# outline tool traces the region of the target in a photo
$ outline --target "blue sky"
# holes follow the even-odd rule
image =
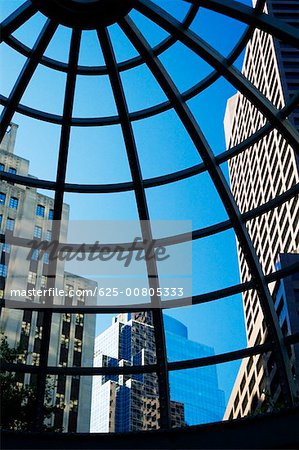
[[[101,183],[131,181],[130,173],[120,125],[95,128],[72,128],[66,181],[82,183]],[[143,177],[148,178],[180,170],[201,162],[199,155],[175,113],[170,111],[133,124]],[[227,215],[209,176],[205,173],[177,183],[146,190],[151,218],[159,220],[192,220],[194,230],[227,219]],[[216,353],[237,349],[246,345],[241,296],[237,296],[202,305],[167,312],[188,325],[190,338],[214,347]],[[215,236],[195,241],[193,248],[193,293],[198,294],[225,287],[239,282],[239,276],[234,232],[228,231]],[[12,120],[20,125],[15,153],[30,160],[31,173],[45,179],[55,180],[60,131],[59,126],[39,122],[18,114]],[[236,92],[225,80],[221,79],[188,103],[216,154],[225,150],[223,119],[227,99]],[[65,200],[70,206],[71,219],[107,220],[112,219],[137,219],[137,211],[133,192],[103,195],[66,194]],[[74,116],[108,116],[117,114],[108,76],[87,77],[79,76],[77,81],[74,111]],[[25,105],[58,114],[62,113],[65,74],[39,66],[22,100]],[[191,28],[225,55],[229,53],[244,30],[244,25],[215,13],[201,9]],[[181,91],[189,88],[207,75],[212,70],[208,65],[180,43],[176,43],[173,47],[164,53],[160,58]],[[130,112],[151,106],[165,100],[165,96],[147,68],[143,66],[121,74]],[[0,82],[2,95],[8,96],[25,61],[24,57],[4,44],[0,48],[1,68]],[[83,35],[79,63],[90,65],[103,65],[103,57],[94,31],[85,31]],[[60,25],[45,55],[67,62],[68,57],[70,30]],[[134,56],[136,52],[116,24],[109,29],[118,62]],[[44,15],[38,14],[13,34],[27,45],[32,46],[45,21]],[[131,16],[152,46],[166,36],[165,32],[136,12],[132,12]],[[229,395],[239,362],[223,365],[218,368],[220,386]],[[180,1],[155,0],[181,20],[188,8],[188,4]],[[1,20],[24,2],[18,0],[0,0]],[[98,320],[98,331],[104,329],[111,320],[111,316],[101,316]],[[240,69],[242,57],[236,63]],[[227,177],[227,166],[223,165],[223,169]]]

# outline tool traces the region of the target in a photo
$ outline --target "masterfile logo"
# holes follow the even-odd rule
[[[12,234],[6,237],[6,244],[10,249],[6,256],[7,273],[5,289],[5,302],[10,308],[29,305],[33,303],[39,308],[64,307],[69,308],[81,306],[86,307],[141,307],[148,308],[165,306],[167,302],[184,300],[184,304],[191,304],[192,292],[192,256],[191,221],[69,221],[67,233],[63,222],[52,221],[52,232],[40,230],[38,237],[30,222],[23,222],[17,229],[22,230],[19,236]],[[80,286],[66,285],[65,274],[69,272],[92,282],[92,289]]]

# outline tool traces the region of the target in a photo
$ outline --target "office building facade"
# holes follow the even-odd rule
[[[8,238],[9,236],[40,240],[51,241],[51,236],[54,200],[48,196],[38,193],[36,189],[1,180],[0,193],[0,210],[1,234]],[[92,365],[95,328],[95,316],[66,313],[62,314],[54,313],[52,317],[52,329],[49,353],[49,366],[71,366]],[[50,381],[53,391],[53,404],[57,405],[56,412],[51,419],[47,420],[47,425],[65,431],[89,431],[91,395],[91,380],[87,377],[73,377],[57,376]],[[12,289],[28,292],[33,289],[45,289],[47,284],[49,256],[46,252],[40,258],[38,252],[33,252],[30,261],[27,257],[28,249],[5,243],[1,243],[0,293],[1,299],[9,296]],[[25,309],[2,308],[0,326],[1,332],[5,335],[11,348],[17,348],[19,344],[23,350],[18,362],[31,365],[39,365],[42,332],[43,310],[33,311]],[[84,295],[87,289],[95,289],[96,283],[92,281],[64,271],[64,262],[59,260],[57,266],[56,288],[64,290],[65,296],[57,299],[61,305],[84,305],[87,300]],[[14,154],[14,149],[18,125],[12,124],[1,143],[0,152],[0,171],[25,176],[29,174],[29,161]],[[66,242],[69,213],[69,206],[64,203],[61,225],[61,241]],[[24,375],[23,383],[35,383],[35,375]],[[11,306],[15,300],[28,303],[29,299],[11,295]],[[30,297],[31,302],[41,302],[41,298]]]
[[[298,156],[278,132],[274,129],[268,135],[229,161],[229,173],[232,192],[242,213],[255,208],[288,190],[299,181]],[[256,29],[252,38],[247,45],[242,72],[277,108],[282,108],[299,88],[299,50],[278,41],[269,35]],[[299,205],[297,197],[279,207],[248,222],[247,227],[264,272],[267,274],[276,271],[280,253],[298,253],[299,247]],[[266,397],[272,397],[269,406],[280,402],[280,388],[277,376],[273,384],[267,373],[265,359],[262,355],[243,360],[225,414],[225,418],[237,418],[254,412],[259,409]],[[233,147],[261,128],[267,122],[264,117],[242,94],[238,93],[228,101],[224,122],[227,148]],[[257,293],[251,290],[243,293],[243,302],[248,345],[252,346],[264,342],[267,332]],[[299,19],[299,1],[287,2],[268,0],[264,11],[298,27]],[[240,275],[242,282],[249,280],[250,274],[243,254],[238,247]],[[299,107],[288,118],[294,126],[299,130]],[[270,289],[274,297],[277,286],[271,284]],[[289,328],[282,323],[284,333],[290,332]],[[284,305],[288,308],[287,297]]]
[[[94,377],[92,399],[91,432],[119,432],[155,429],[159,428],[160,410],[159,412],[158,385],[156,374],[131,375],[113,376],[107,375]],[[114,318],[111,326],[100,334],[96,339],[94,365],[102,367],[113,366],[155,364],[155,351],[154,330],[150,311],[140,313],[122,314]],[[210,366],[207,370],[194,370],[171,372],[170,377],[170,393],[171,399],[170,406],[172,427],[178,427],[221,420],[224,410],[224,393],[219,389],[216,369]],[[169,361],[205,356],[211,353],[211,348],[189,340],[186,327],[174,318],[164,315],[165,334]]]

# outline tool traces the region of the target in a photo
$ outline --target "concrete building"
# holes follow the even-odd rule
[[[294,151],[277,131],[273,130],[269,135],[229,161],[229,172],[232,192],[242,213],[267,202],[290,188],[299,181],[298,158]],[[282,108],[289,100],[299,87],[299,50],[277,41],[267,34],[256,29],[252,38],[247,45],[242,72],[277,108]],[[299,247],[299,200],[295,198],[281,206],[246,223],[263,269],[266,274],[275,271],[279,253],[298,253]],[[256,356],[242,362],[225,414],[225,419],[243,416],[253,412],[258,408],[266,395],[271,395],[272,401],[279,402],[280,394],[280,386],[274,389],[269,386],[269,378],[265,370],[265,362],[262,356]],[[267,120],[242,94],[238,93],[228,101],[224,122],[227,148],[230,148],[244,140],[264,125]],[[248,345],[253,346],[264,341],[267,333],[256,291],[249,291],[242,294]],[[299,24],[299,1],[285,2],[273,0],[267,0],[265,10],[292,25]],[[238,247],[240,275],[242,282],[249,280],[250,276],[244,256]],[[299,106],[289,118],[299,130]],[[275,285],[270,285],[271,291],[275,297]]]
[[[0,189],[0,214],[1,232],[6,238],[10,236],[51,241],[51,235],[54,201],[51,197],[38,193],[36,189],[1,180]],[[52,317],[52,328],[49,358],[49,366],[92,366],[95,328],[95,315],[61,314],[54,313]],[[11,296],[11,289],[19,289],[27,292],[31,289],[46,288],[49,262],[49,256],[46,252],[40,260],[35,251],[29,261],[27,249],[5,243],[1,245],[0,282],[0,298],[28,302],[29,298],[24,298]],[[57,405],[57,411],[49,424],[65,431],[89,431],[91,395],[91,377],[68,377],[58,376],[54,381],[54,401]],[[15,349],[20,343],[23,353],[20,362],[38,366],[41,342],[43,310],[32,312],[25,307],[24,310],[2,307],[0,329],[6,335],[10,346]],[[64,271],[64,261],[58,261],[56,283],[57,288],[64,290],[66,296],[54,299],[61,304],[83,305],[89,300],[79,294],[95,288],[95,282]],[[29,175],[29,161],[14,154],[14,148],[18,125],[12,124],[0,145],[0,171],[25,176]],[[61,224],[61,241],[66,242],[69,216],[69,206],[64,203]],[[24,383],[34,383],[35,375],[25,375]],[[42,297],[30,297],[31,302],[42,302]],[[72,290],[80,296],[69,297]]]
[[[91,432],[119,432],[155,429],[159,428],[160,413],[157,374],[138,374],[136,375],[114,376],[107,375],[94,377],[92,400]],[[224,412],[224,394],[218,387],[217,373],[215,367],[211,367],[198,370],[176,371],[170,373],[170,389],[171,399],[170,406],[172,427],[178,427],[221,420]],[[96,337],[94,366],[102,367],[111,366],[155,364],[155,350],[154,331],[151,312],[145,313],[121,314],[114,318],[112,325]],[[187,328],[179,321],[169,316],[164,315],[164,322],[168,357],[170,361],[199,357],[211,354],[211,348],[192,341],[188,339]]]

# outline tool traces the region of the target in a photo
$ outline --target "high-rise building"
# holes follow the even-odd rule
[[[54,200],[33,188],[2,180],[0,186],[0,214],[1,232],[6,238],[10,236],[51,241],[51,235]],[[94,336],[95,332],[95,316],[66,313],[62,314],[54,313],[52,317],[52,328],[49,358],[49,366],[91,366],[93,361]],[[53,402],[57,404],[56,412],[47,424],[66,431],[89,431],[91,396],[91,379],[87,377],[67,377],[59,375],[53,382]],[[0,286],[0,295],[2,300],[13,288],[27,293],[34,288],[41,289],[46,288],[49,262],[49,256],[46,252],[40,259],[37,251],[33,252],[30,261],[27,257],[29,250],[6,243],[1,243]],[[24,309],[2,308],[1,315],[0,330],[5,335],[11,348],[21,346],[23,354],[20,358],[20,362],[32,365],[39,365],[42,331],[43,311],[30,311],[25,304]],[[58,260],[56,283],[56,288],[65,291],[65,297],[61,298],[61,304],[71,305],[84,305],[87,300],[83,294],[97,286],[95,282],[64,271],[64,261]],[[0,171],[25,176],[29,174],[29,161],[14,154],[17,126],[12,124],[0,145]],[[61,224],[61,241],[66,242],[69,213],[69,206],[64,203]],[[35,375],[25,375],[22,382],[34,384]],[[18,297],[16,301],[28,302],[28,298]],[[39,302],[39,298],[29,297],[32,302]]]
[[[185,421],[187,425],[193,425],[218,421],[222,420],[225,407],[225,397],[224,393],[219,387],[217,370],[216,366],[212,366],[178,371],[171,371],[169,375],[170,389],[171,399],[180,402],[184,405],[185,417]],[[206,345],[190,340],[188,336],[188,329],[184,324],[168,315],[164,314],[164,320],[167,354],[168,359],[170,362],[186,360],[214,355],[214,349]]]
[[[116,376],[106,375],[94,377],[92,400],[91,432],[135,431],[145,429],[158,429],[160,416],[158,386],[156,374],[132,375]],[[151,312],[142,313],[122,314],[114,318],[111,326],[100,334],[96,339],[94,365],[99,367],[114,366],[155,364],[155,350],[154,331]],[[207,372],[204,368],[200,374],[197,370],[190,370],[187,375],[181,371],[173,372],[170,376],[171,401],[170,406],[172,427],[177,427],[213,421],[222,419],[224,408],[224,394],[218,387],[216,368],[209,367]],[[186,327],[174,318],[164,315],[165,332],[169,361],[211,355],[211,348],[189,340]]]
[[[299,181],[299,170],[298,157],[277,130],[273,130],[265,137],[229,161],[229,169],[231,190],[242,213],[255,208],[286,191]],[[299,50],[276,40],[271,36],[259,30],[255,30],[252,38],[247,45],[242,72],[277,108],[282,108],[299,88]],[[280,253],[299,253],[299,203],[296,197],[278,207],[248,222],[247,227],[263,269],[266,274],[275,271]],[[276,377],[267,375],[265,358],[261,355],[242,362],[225,414],[225,418],[234,418],[246,415],[256,410],[266,398],[271,397],[270,405],[280,400],[280,387]],[[238,93],[228,101],[225,117],[225,131],[227,148],[234,146],[249,137],[266,123],[265,117],[242,94]],[[243,294],[243,302],[248,345],[256,345],[264,341],[267,333],[256,291],[248,291]],[[299,27],[299,0],[287,2],[266,0],[265,12],[272,14],[292,25]],[[243,254],[238,247],[240,275],[242,282],[249,280],[250,274]],[[299,130],[299,107],[288,118]],[[275,297],[275,285],[270,285],[271,292]],[[289,314],[294,314],[294,310],[290,309]],[[282,328],[285,333],[291,330]]]

